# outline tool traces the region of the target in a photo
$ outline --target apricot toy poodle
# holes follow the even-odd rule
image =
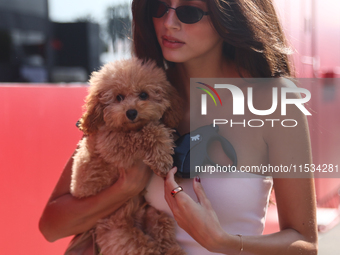
[[[93,73],[90,79],[90,86],[85,105],[85,112],[80,121],[84,135],[74,156],[74,162],[72,168],[71,194],[78,198],[88,197],[97,193],[108,187],[117,181],[120,175],[120,169],[128,169],[141,160],[158,175],[164,177],[173,165],[172,155],[174,146],[173,137],[173,130],[178,124],[180,120],[180,99],[174,87],[167,81],[165,72],[152,61],[143,61],[136,58],[122,60],[106,64],[98,71]],[[111,215],[98,221],[95,227],[96,241],[102,255],[162,255],[181,255],[185,253],[177,243],[175,239],[175,228],[174,221],[167,215],[146,204],[143,194],[145,190],[137,196],[127,201],[124,205]]]

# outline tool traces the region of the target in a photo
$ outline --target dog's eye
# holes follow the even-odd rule
[[[118,95],[117,95],[116,99],[119,103],[120,102],[124,100],[124,96],[120,94]]]
[[[139,97],[141,100],[145,100],[148,99],[148,94],[146,92],[142,92],[139,96]]]

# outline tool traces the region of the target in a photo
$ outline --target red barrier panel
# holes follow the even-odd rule
[[[86,87],[70,87],[44,86],[40,87],[22,86],[0,87],[0,163],[0,170],[2,178],[0,192],[0,200],[2,205],[0,221],[1,221],[0,244],[1,254],[16,254],[35,255],[39,254],[58,255],[62,254],[70,239],[61,240],[51,244],[46,241],[38,230],[38,221],[45,205],[60,175],[65,163],[72,153],[82,133],[75,127],[76,120],[81,116],[82,106],[86,92]]]

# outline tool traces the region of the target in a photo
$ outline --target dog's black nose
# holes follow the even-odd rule
[[[133,120],[135,119],[138,113],[137,110],[133,109],[129,109],[126,113],[126,117],[127,115],[128,119]]]

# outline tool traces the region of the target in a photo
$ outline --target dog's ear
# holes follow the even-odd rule
[[[104,109],[104,105],[100,102],[99,97],[99,95],[95,93],[91,93],[87,96],[86,101],[85,108],[86,112],[83,115],[80,121],[81,121],[81,127],[84,133],[88,135],[93,133],[97,131],[99,126],[105,124],[104,121],[103,113]]]
[[[170,107],[165,111],[163,115],[162,120],[164,124],[171,128],[177,128],[181,119],[182,119],[182,111],[183,101],[181,97],[179,95],[177,91],[173,86],[169,86],[168,91],[168,96],[170,103]]]

